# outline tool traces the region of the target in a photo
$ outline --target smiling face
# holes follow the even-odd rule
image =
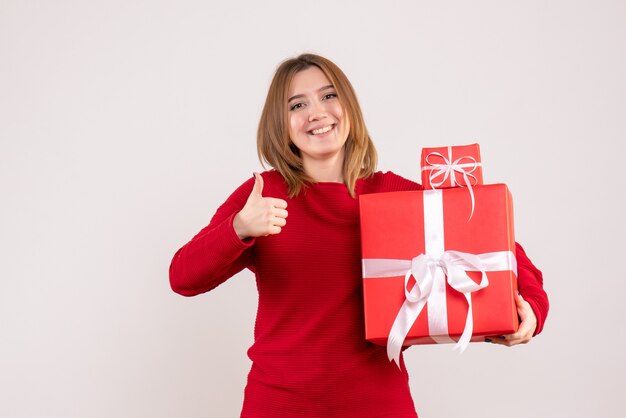
[[[343,147],[347,139],[350,127],[348,119],[338,98],[336,89],[321,70],[317,66],[312,66],[295,74],[291,82],[288,92],[288,113],[289,135],[291,140],[300,151],[305,169],[313,163],[322,162],[329,162],[335,164],[343,164]]]

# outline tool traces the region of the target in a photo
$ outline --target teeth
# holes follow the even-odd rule
[[[331,130],[332,129],[332,125],[330,125],[328,126],[323,128],[317,129],[312,131],[312,134],[316,135],[325,133]]]

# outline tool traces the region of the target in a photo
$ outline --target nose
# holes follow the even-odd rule
[[[309,112],[309,121],[311,121],[320,120],[326,117],[327,117],[327,112],[323,102],[316,101],[312,103],[308,106]]]

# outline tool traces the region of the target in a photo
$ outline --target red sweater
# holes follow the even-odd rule
[[[417,417],[409,389],[408,375],[403,361],[401,370],[387,359],[386,348],[365,341],[364,334],[358,199],[351,198],[345,185],[338,183],[318,183],[309,186],[295,198],[288,199],[286,183],[277,171],[263,172],[264,185],[263,196],[285,199],[288,204],[287,224],[280,234],[241,241],[232,227],[233,216],[244,206],[255,180],[249,179],[235,191],[217,211],[209,224],[175,254],[170,267],[170,282],[174,291],[188,297],[211,290],[245,267],[255,271],[259,297],[253,344],[247,353],[253,362],[248,378],[241,417],[247,418],[318,417],[400,418]],[[542,276],[518,245],[517,252],[519,290],[534,309],[538,322],[537,332],[541,331],[548,309],[548,300],[542,286]],[[378,172],[372,178],[357,181],[356,194],[422,189],[420,185],[391,173]]]

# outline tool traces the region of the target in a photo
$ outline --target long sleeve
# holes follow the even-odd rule
[[[537,327],[535,331],[535,335],[539,334],[542,330],[549,310],[549,304],[548,297],[543,288],[543,276],[541,271],[530,261],[523,248],[519,243],[516,243],[516,256],[518,267],[518,285],[519,291],[522,296],[531,306],[537,318]]]
[[[175,292],[185,296],[192,296],[209,291],[243,269],[248,268],[254,270],[254,260],[252,250],[254,239],[241,240],[235,232],[232,224],[235,216],[244,205],[252,189],[254,181],[250,179],[240,186],[218,209],[207,226],[175,253],[170,265],[170,285]]]

